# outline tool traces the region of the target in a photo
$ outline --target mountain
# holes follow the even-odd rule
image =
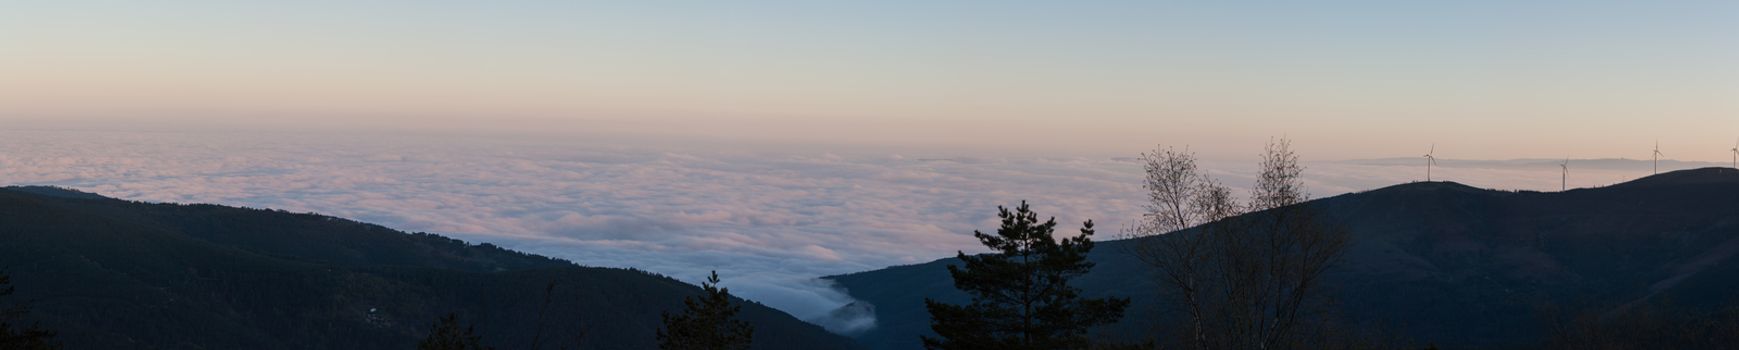
[[[477,245],[429,234],[408,234],[378,226],[325,216],[209,205],[152,204],[123,201],[75,191],[40,187],[0,188],[0,268],[12,276],[17,293],[3,302],[26,302],[32,309],[27,318],[55,331],[69,349],[412,349],[441,315],[457,313],[462,323],[474,323],[485,344],[505,349],[524,349],[539,337],[542,348],[628,349],[652,349],[663,311],[680,312],[683,297],[700,294],[700,288],[669,278],[634,270],[582,267],[565,261],[511,251],[488,244]],[[739,316],[755,325],[755,349],[855,349],[853,342],[760,304],[746,301]]]
[[[1438,159],[1437,167],[1446,168],[1522,169],[1543,169],[1558,170],[1561,163],[1568,160],[1573,169],[1586,170],[1629,170],[1646,172],[1656,168],[1663,169],[1692,169],[1704,167],[1725,166],[1731,163],[1721,162],[1687,161],[1667,159],[1654,160],[1650,159],[1603,158],[1601,159],[1518,159],[1496,160],[1466,159]],[[1337,161],[1345,164],[1379,166],[1404,166],[1413,167],[1420,166],[1422,159],[1414,157],[1364,159]]]
[[[1344,260],[1327,279],[1343,317],[1357,323],[1378,326],[1416,340],[1452,347],[1529,347],[1539,344],[1548,332],[1542,323],[1543,310],[1573,310],[1601,313],[1647,303],[1669,303],[1692,310],[1738,307],[1739,259],[1739,170],[1724,168],[1709,168],[1666,173],[1608,187],[1545,193],[1484,190],[1450,182],[1413,183],[1306,202],[1352,230],[1353,239]],[[958,303],[966,296],[954,289],[944,266],[958,262],[951,258],[920,264],[830,277],[859,301],[874,305],[879,327],[857,336],[867,346],[877,349],[918,349],[918,335],[928,334],[928,316],[921,301],[927,297]],[[1101,242],[1090,258],[1099,265],[1075,282],[1089,297],[1118,296],[1134,298],[1128,317],[1121,323],[1099,330],[1104,337],[1130,339],[1152,334],[1162,305],[1150,270],[1129,254],[1134,240]]]

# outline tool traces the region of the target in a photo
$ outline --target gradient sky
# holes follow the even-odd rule
[[[1434,141],[1445,158],[1600,157],[1646,158],[1656,137],[1674,159],[1725,160],[1739,132],[1739,1],[1362,1],[1260,2],[793,1],[789,2],[684,1],[0,1],[0,126],[93,123],[121,128],[213,126],[477,130],[536,133],[612,132],[745,141],[996,148],[1132,155],[1157,143],[1195,145],[1210,157],[1253,155],[1267,137],[1288,134],[1317,159],[1418,156]]]

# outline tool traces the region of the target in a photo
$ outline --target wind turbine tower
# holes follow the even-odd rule
[[[1658,161],[1660,157],[1665,155],[1659,150],[1658,141],[1657,139],[1652,156],[1653,156],[1654,168],[1654,174],[1658,174]]]
[[[1561,191],[1567,191],[1567,174],[1568,170],[1567,165],[1569,161],[1568,156],[1560,165],[1562,170],[1561,181]]]
[[[1432,167],[1435,163],[1434,150],[1435,146],[1433,143],[1429,151],[1426,155],[1422,156],[1427,159],[1427,182],[1432,181],[1431,170],[1432,172]]]

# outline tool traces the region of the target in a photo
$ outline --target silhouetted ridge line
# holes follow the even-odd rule
[[[111,199],[89,193],[49,187],[0,187],[0,265],[18,288],[8,300],[31,300],[29,321],[58,332],[67,349],[203,348],[208,349],[411,349],[429,334],[429,322],[451,314],[473,324],[484,345],[505,349],[527,348],[542,329],[565,335],[539,344],[549,348],[653,349],[661,312],[680,309],[684,298],[702,292],[697,286],[635,269],[583,267],[566,261],[423,233],[407,233],[375,225],[319,215],[213,205],[160,204]],[[852,341],[763,305],[738,299],[741,319],[753,325],[758,336],[751,349],[852,349]]]
[[[1428,182],[1414,182],[1394,185],[1364,192],[1367,193],[1399,193],[1422,192],[1447,191],[1470,193],[1497,192],[1496,190],[1479,188],[1456,182],[1450,181],[1432,181]]]
[[[1665,186],[1701,185],[1706,184],[1739,184],[1739,169],[1723,167],[1710,167],[1706,168],[1673,171],[1645,177],[1635,180],[1618,184],[1611,187]]]
[[[1602,314],[1624,306],[1663,303],[1672,317],[1739,308],[1739,253],[1739,188],[1739,169],[1707,168],[1667,172],[1613,186],[1546,192],[1482,189],[1454,182],[1415,182],[1307,201],[1354,235],[1343,266],[1328,277],[1339,302],[1334,309],[1349,321],[1388,325],[1394,334],[1447,347],[1539,348],[1554,334],[1539,310],[1559,310],[1560,315]],[[959,301],[966,298],[952,286],[945,266],[959,262],[951,258],[919,264],[826,277],[847,290],[852,298],[875,305],[878,327],[855,337],[875,349],[911,349],[917,336],[928,334],[921,302],[925,298]],[[1105,241],[1089,258],[1096,264],[1092,272],[1076,281],[1087,297],[1132,296],[1132,310],[1160,310],[1170,305],[1150,292],[1158,286],[1146,277],[1156,272],[1129,252],[1138,240]],[[1104,335],[1136,341],[1153,332],[1150,324],[1130,321],[1106,327]],[[1146,239],[1201,233],[1199,227]]]
[[[113,198],[69,188],[50,186],[11,186],[0,188],[0,190],[14,191],[24,193],[36,195],[60,198],[77,199],[104,200],[112,200]]]

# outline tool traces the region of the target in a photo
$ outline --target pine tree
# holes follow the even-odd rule
[[[0,307],[0,350],[42,350],[59,349],[59,344],[53,340],[55,332],[42,329],[33,325],[28,327],[19,328],[19,325],[11,324],[14,318],[29,311],[22,307]],[[15,290],[11,285],[9,276],[0,273],[0,297],[11,295]]]
[[[741,305],[732,305],[728,289],[719,287],[720,278],[714,270],[707,281],[702,283],[704,294],[698,298],[692,297],[683,300],[686,307],[681,315],[662,314],[665,328],[658,331],[657,338],[661,350],[735,350],[748,349],[752,341],[753,329],[747,322],[735,319],[735,315],[740,309]]]
[[[450,313],[432,326],[430,335],[418,344],[418,350],[481,350],[492,349],[481,345],[481,337],[475,334],[473,327],[468,326],[461,329],[456,314]]]
[[[960,252],[957,257],[965,264],[948,267],[957,288],[971,295],[973,300],[967,305],[952,305],[926,299],[926,306],[933,318],[932,328],[940,337],[922,337],[925,348],[954,350],[977,349],[1087,349],[1092,345],[1085,333],[1092,326],[1116,322],[1130,302],[1127,298],[1088,299],[1080,297],[1078,289],[1069,285],[1069,280],[1087,273],[1093,265],[1086,257],[1094,245],[1090,238],[1094,231],[1092,221],[1084,222],[1080,235],[1058,241],[1053,238],[1055,218],[1040,223],[1037,216],[1024,201],[1013,211],[999,206],[1001,226],[994,236],[974,231],[974,236],[996,253],[973,256]]]

